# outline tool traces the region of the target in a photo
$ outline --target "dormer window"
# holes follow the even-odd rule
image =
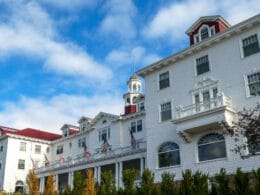
[[[203,40],[209,37],[209,34],[208,27],[204,26],[204,28],[203,26],[200,33],[201,37],[201,40]]]
[[[86,124],[84,123],[82,124],[81,125],[81,130],[83,133],[86,129]]]

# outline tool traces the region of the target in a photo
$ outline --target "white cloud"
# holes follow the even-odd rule
[[[41,2],[41,3],[49,5],[55,8],[61,9],[63,10],[74,11],[78,11],[78,9],[81,9],[85,7],[91,7],[95,6],[98,2],[98,0],[72,0],[74,1],[68,0],[40,0]]]
[[[32,56],[32,57],[41,58],[44,62],[46,68],[60,74],[64,74],[76,76],[80,75],[98,81],[105,81],[111,78],[112,73],[109,69],[95,61],[88,53],[74,43],[68,42],[61,42],[53,26],[53,22],[45,11],[35,3],[29,3],[25,4],[19,4],[15,5],[11,8],[12,12],[8,23],[4,23],[0,24],[0,55],[11,55],[14,53],[20,53]]]
[[[139,66],[148,65],[160,59],[161,57],[156,54],[151,54],[146,51],[146,49],[140,46],[138,46],[128,50],[126,49],[112,50],[106,57],[106,62],[109,64],[113,64],[113,65],[118,67],[126,65],[132,65]]]
[[[27,97],[21,97],[17,103],[7,102],[3,104],[4,109],[2,109],[0,113],[0,117],[1,125],[20,129],[29,127],[53,132],[60,133],[60,130],[59,130],[64,123],[73,124],[77,125],[77,122],[82,115],[93,118],[101,111],[106,112],[109,110],[110,113],[119,115],[123,108],[123,103],[121,97],[115,96],[108,94],[96,95],[92,97],[78,96],[69,95],[61,94],[62,95],[55,96],[49,99],[35,99]]]
[[[107,1],[106,5],[105,3],[104,9],[107,13],[104,19],[103,19],[99,28],[99,30],[101,34],[118,36],[123,39],[128,38],[134,38],[136,34],[136,28],[134,23],[133,20],[136,13],[136,9],[134,4],[133,4],[132,0],[110,0],[112,1]]]
[[[199,17],[209,15],[221,15],[228,21],[233,24],[259,13],[260,7],[258,0],[243,0],[239,1],[239,3],[235,0],[228,0],[230,1],[222,0],[199,0],[195,1],[191,0],[184,1],[175,1],[169,6],[160,8],[151,22],[145,27],[143,31],[143,35],[150,38],[154,38],[166,36],[173,40],[180,39],[184,34],[190,25],[196,21]]]

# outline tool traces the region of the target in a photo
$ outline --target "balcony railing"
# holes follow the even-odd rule
[[[108,149],[105,153],[104,151],[103,153],[101,148],[97,148],[95,153],[88,155],[87,156],[84,152],[80,154],[73,157],[68,157],[63,161],[56,161],[46,166],[43,166],[35,170],[39,173],[44,172],[55,169],[60,169],[73,166],[90,163],[107,159],[117,158],[118,157],[136,153],[145,152],[146,150],[146,141],[137,141],[137,144],[135,148],[131,146],[115,148],[116,149]]]
[[[226,106],[230,108],[232,106],[230,98],[226,97],[223,93],[218,96],[218,97],[211,99],[210,99],[207,101],[202,102],[198,103],[183,107],[181,106],[178,107],[175,116],[175,120],[181,119],[185,117],[191,116],[196,114],[205,112],[207,111],[216,109],[221,107]]]

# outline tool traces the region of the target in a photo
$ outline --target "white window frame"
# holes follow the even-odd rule
[[[20,142],[20,147],[19,151],[26,152],[27,147],[26,149],[26,147],[27,143],[25,142]]]
[[[160,91],[168,88],[171,87],[171,82],[172,84],[171,79],[171,71],[169,70],[164,70],[166,71],[162,71],[158,74],[157,79],[157,87],[158,91]],[[169,77],[169,86],[165,87],[161,89],[160,88],[160,75],[165,74],[163,73],[167,73],[168,71]]]
[[[194,61],[194,68],[195,76],[197,77],[206,76],[204,75],[209,74],[212,70],[211,61],[212,61],[210,57],[209,53],[205,53],[205,54],[200,55],[195,58]],[[197,69],[197,59],[204,57],[204,56],[208,56],[209,67],[209,71],[205,72],[201,74],[198,74]]]
[[[254,96],[250,95],[250,92],[248,80],[248,76],[256,73],[260,72],[260,69],[255,70],[257,69],[253,70],[252,70],[243,75],[245,84],[245,90],[247,99],[248,98],[253,97],[251,98],[256,97],[260,97],[256,95],[257,96]]]
[[[166,122],[172,120],[174,118],[173,105],[173,100],[166,100],[162,102],[158,105],[159,115],[159,123]],[[171,104],[171,119],[166,120],[162,121],[161,118],[161,105],[164,104],[168,103],[169,101]]]
[[[98,135],[99,141],[99,142],[103,142],[105,140],[102,140],[102,135],[104,131],[106,135],[106,139],[109,140],[110,139],[111,129],[110,127],[106,127],[101,129],[100,129],[98,134],[100,135]]]
[[[41,145],[35,145],[35,152],[34,150],[35,154],[41,154]]]
[[[18,169],[20,170],[24,170],[25,168],[25,160],[23,159],[18,159]]]
[[[244,54],[243,44],[243,40],[247,38],[256,34],[257,35],[259,47],[260,47],[260,33],[258,32],[254,32],[256,33],[249,32],[251,33],[248,33],[244,35],[239,40],[239,46],[241,59],[245,59],[251,56],[251,55],[245,57]],[[260,52],[259,50],[258,54]]]

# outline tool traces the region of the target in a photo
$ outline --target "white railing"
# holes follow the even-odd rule
[[[59,168],[66,167],[75,166],[78,164],[86,163],[105,158],[111,158],[130,153],[134,153],[142,151],[146,149],[146,141],[137,141],[137,144],[135,148],[131,147],[133,146],[121,147],[113,149],[112,148],[106,151],[107,152],[102,152],[102,148],[97,148],[95,153],[91,154],[88,156],[85,155],[85,153],[82,153],[73,157],[69,157],[64,160],[63,162],[57,161],[53,162],[46,166],[42,166],[42,167],[36,169],[37,172],[43,172],[48,171]]]
[[[199,113],[205,112],[206,111],[211,110],[224,106],[231,107],[231,100],[222,93],[218,97],[211,99],[208,101],[198,103],[187,106],[184,107],[180,106],[176,109],[175,119],[180,119],[189,116]]]

